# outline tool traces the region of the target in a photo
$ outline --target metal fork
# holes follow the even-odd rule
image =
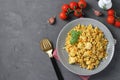
[[[53,49],[52,46],[51,42],[47,39],[44,39],[40,41],[40,46],[43,51],[48,54],[49,57],[51,61],[57,76],[58,80],[64,80],[64,79],[58,66],[55,59],[52,54]]]

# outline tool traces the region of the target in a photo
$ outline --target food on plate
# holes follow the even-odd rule
[[[104,33],[97,27],[93,27],[91,24],[87,25],[82,25],[78,24],[78,25],[72,28],[67,34],[67,36],[65,42],[65,50],[67,51],[68,55],[68,60],[69,64],[79,64],[80,66],[81,67],[89,70],[93,70],[93,69],[97,68],[101,61],[107,57],[106,48],[107,48],[108,40],[104,37]]]
[[[79,31],[73,30],[72,29],[71,34],[70,44],[72,44],[76,43],[79,37],[79,35],[82,33]]]

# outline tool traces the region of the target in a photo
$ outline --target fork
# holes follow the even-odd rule
[[[52,46],[51,42],[47,39],[44,39],[40,41],[40,48],[46,53],[47,53],[51,61],[57,76],[58,80],[64,80],[64,79],[58,66],[55,59],[52,54],[53,49]]]

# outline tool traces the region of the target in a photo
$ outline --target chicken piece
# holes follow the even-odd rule
[[[85,45],[85,49],[91,49],[92,48],[92,44],[89,42],[88,41]]]
[[[76,58],[74,57],[69,57],[69,64],[74,64],[76,62]]]

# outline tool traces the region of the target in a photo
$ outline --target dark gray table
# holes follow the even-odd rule
[[[68,3],[72,0],[0,0],[0,80],[57,80],[57,78],[51,63],[47,55],[42,52],[39,48],[39,41],[44,38],[49,38],[53,43],[55,49],[56,41],[57,37],[60,31],[63,27],[66,24],[72,20],[76,19],[73,16],[70,20],[66,21],[63,21],[58,18],[58,13],[59,13],[61,9],[61,5],[64,3]],[[117,42],[115,50],[115,54],[113,59],[109,66],[106,69],[99,73],[91,77],[90,80],[120,80],[120,34],[120,29],[114,27],[106,23],[105,19],[106,15],[106,11],[101,10],[98,6],[97,4],[97,0],[86,0],[88,3],[88,7],[85,11],[87,17],[99,20],[100,21],[106,25],[112,33]],[[58,64],[61,70],[65,80],[81,80],[77,75],[70,72],[59,62],[58,63]],[[93,11],[90,9],[94,8],[100,10],[104,13],[104,17],[97,17],[93,15]],[[51,25],[47,24],[47,19],[52,16],[53,16],[56,15],[57,19],[57,21],[55,25]],[[113,0],[113,6],[120,10],[120,0]]]

